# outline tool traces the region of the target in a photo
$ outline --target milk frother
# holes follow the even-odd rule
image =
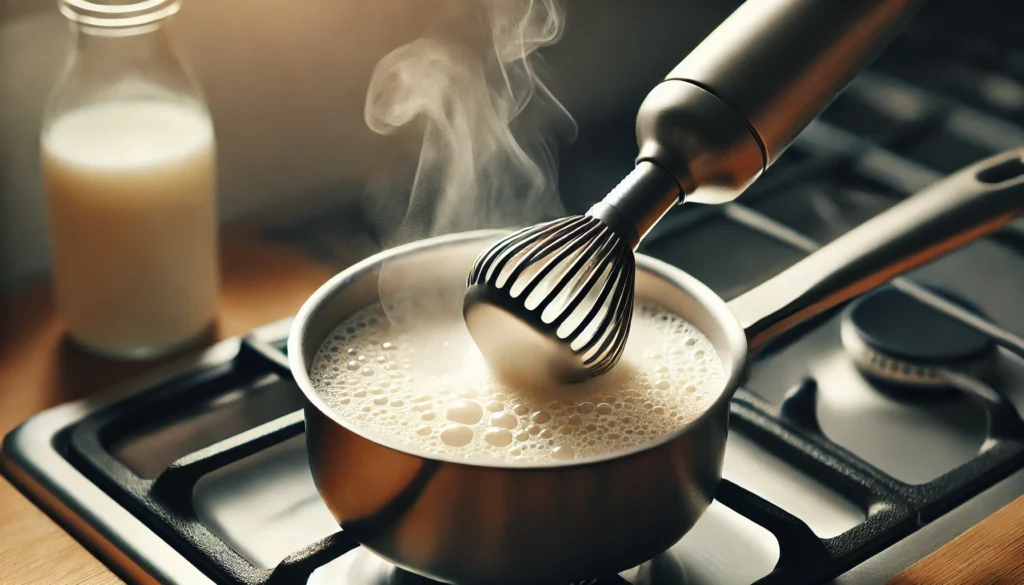
[[[721,204],[735,199],[774,162],[808,123],[869,63],[922,4],[924,0],[747,0],[649,93],[639,110],[635,126],[639,149],[636,168],[586,214],[526,228],[503,238],[480,255],[469,273],[463,313],[472,336],[499,374],[520,377],[525,373],[573,382],[607,372],[618,362],[628,337],[635,282],[634,252],[642,239],[672,206],[685,202]]]

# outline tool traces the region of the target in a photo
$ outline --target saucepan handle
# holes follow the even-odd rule
[[[1024,147],[999,154],[967,167],[910,197],[833,241],[770,280],[731,301],[729,306],[744,328],[752,352],[780,333],[892,278],[936,258],[1002,226],[1024,208]]]

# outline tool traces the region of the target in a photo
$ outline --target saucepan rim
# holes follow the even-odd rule
[[[404,448],[398,443],[349,426],[322,398],[309,377],[304,348],[304,337],[322,309],[340,292],[361,279],[388,260],[447,246],[506,235],[509,230],[477,230],[429,238],[383,250],[345,269],[330,279],[308,298],[296,315],[292,323],[287,343],[289,365],[296,382],[308,402],[334,423],[362,438],[394,451],[424,459],[476,468],[525,472],[607,464],[615,461],[640,455],[677,440],[702,424],[722,408],[726,409],[746,370],[747,350],[746,337],[739,322],[725,301],[699,280],[674,266],[642,254],[637,254],[637,268],[665,281],[691,297],[720,324],[731,365],[719,395],[700,414],[675,431],[656,440],[628,449],[572,461],[534,461],[518,464],[463,459],[440,454],[427,454]]]

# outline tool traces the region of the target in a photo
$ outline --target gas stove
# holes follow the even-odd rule
[[[778,340],[759,357],[732,403],[724,477],[715,501],[690,532],[667,552],[628,572],[585,581],[592,584],[721,585],[883,582],[1024,493],[1024,313],[1018,310],[1024,283],[1024,224],[1019,222],[803,326]],[[427,584],[357,546],[336,524],[316,493],[306,459],[301,394],[289,379],[278,377],[289,323],[286,319],[216,345],[202,354],[101,395],[42,412],[5,437],[3,470],[22,490],[130,581],[175,584]],[[642,251],[685,269],[728,300],[759,284],[818,247],[942,175],[983,156],[1024,143],[1024,36],[1000,10],[973,11],[967,20],[957,3],[936,2],[799,139],[774,167],[735,203],[722,207],[685,206],[669,215],[646,240]],[[331,258],[330,222],[322,220],[274,234],[296,240],[321,258]],[[940,58],[951,64],[948,75],[937,75]],[[622,175],[619,168],[608,168],[610,182]]]

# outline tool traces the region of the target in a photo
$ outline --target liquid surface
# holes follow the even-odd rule
[[[630,336],[620,363],[611,372],[581,384],[540,388],[514,386],[495,378],[466,329],[460,313],[446,317],[418,309],[386,311],[379,305],[366,308],[337,327],[317,352],[311,370],[312,383],[328,405],[344,419],[346,425],[368,436],[416,453],[442,455],[487,463],[524,464],[541,461],[587,459],[637,447],[669,435],[703,413],[724,389],[725,371],[709,340],[685,320],[653,305],[636,305]]]
[[[213,320],[217,298],[217,278],[214,140],[212,126],[206,115],[183,105],[140,101],[125,101],[88,106],[63,115],[53,122],[42,139],[42,165],[47,195],[58,309],[73,338],[107,351],[170,345],[197,333]]]

